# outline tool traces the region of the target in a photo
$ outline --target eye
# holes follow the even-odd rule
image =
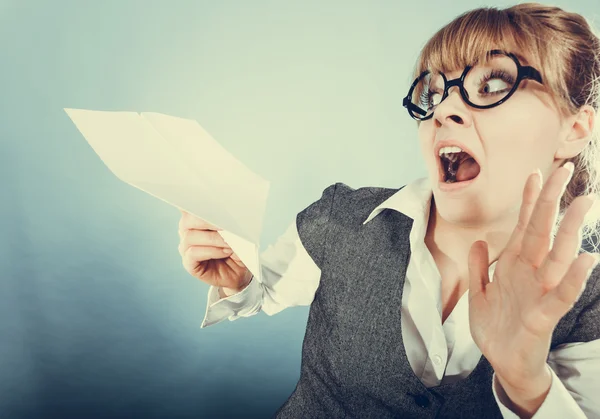
[[[441,102],[442,96],[443,96],[441,92],[436,91],[432,91],[430,97],[430,102],[429,102],[432,106],[432,107],[436,106]]]
[[[507,84],[502,80],[498,79],[494,79],[487,82],[486,82],[482,89],[481,93],[487,94],[491,94],[501,92],[503,92],[507,89],[502,90],[502,86]]]
[[[420,104],[425,104],[428,111],[440,103],[443,95],[441,91],[435,90],[431,90],[422,91],[421,96]]]
[[[500,70],[501,71],[493,71],[483,76],[479,83],[480,88],[479,93],[483,95],[487,95],[502,94],[511,89],[514,83],[513,77],[505,72]]]

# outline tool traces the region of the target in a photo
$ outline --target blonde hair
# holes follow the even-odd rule
[[[584,105],[591,105],[598,115],[600,104],[600,37],[583,16],[565,11],[560,8],[536,3],[523,3],[504,9],[488,7],[467,11],[439,30],[424,46],[417,61],[411,81],[426,70],[447,72],[462,70],[465,66],[486,58],[486,53],[494,48],[510,52],[516,46],[528,64],[539,70],[544,84],[561,116],[573,115]],[[567,208],[576,197],[592,193],[597,199],[600,192],[600,118],[597,118],[591,141],[581,153],[567,160],[574,162],[574,173],[561,199],[558,217],[552,235],[553,241]],[[593,246],[593,251],[598,251],[598,244],[593,244],[593,237],[597,236],[600,225],[600,205],[595,205],[585,217],[583,229],[583,239]]]

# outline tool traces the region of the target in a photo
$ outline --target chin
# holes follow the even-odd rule
[[[489,210],[486,210],[482,202],[476,198],[469,197],[469,199],[449,197],[447,193],[434,189],[433,194],[435,209],[441,217],[450,222],[455,222],[460,223],[465,220],[474,221],[483,221],[486,213],[489,215]]]

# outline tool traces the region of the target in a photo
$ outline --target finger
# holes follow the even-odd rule
[[[469,271],[469,291],[470,295],[469,299],[473,298],[475,294],[480,292],[485,295],[486,288],[489,283],[489,278],[488,265],[489,255],[487,242],[483,241],[476,241],[472,246],[469,253],[468,269]]]
[[[182,212],[179,223],[179,230],[183,231],[187,229],[213,230],[218,231],[222,231],[222,229],[210,223],[205,220],[190,213]]]
[[[541,315],[550,322],[555,325],[572,308],[579,298],[585,287],[588,279],[597,265],[597,254],[585,253],[581,253],[578,257],[571,265],[561,281],[556,287],[544,295],[540,302]]]
[[[194,219],[189,216],[182,216],[179,222],[178,231],[179,237],[182,238],[186,231],[191,230],[219,231],[223,231],[223,229],[215,227],[215,226],[203,220],[198,218]]]
[[[186,230],[180,241],[179,250],[182,255],[191,246],[206,246],[226,248],[230,247],[217,232],[208,230]]]
[[[529,176],[524,189],[523,194],[521,207],[517,224],[511,236],[508,241],[504,251],[515,257],[521,252],[522,241],[534,207],[542,187],[543,181],[541,171],[537,170]]]
[[[556,170],[550,177],[542,189],[536,203],[525,231],[523,238],[521,252],[519,253],[520,259],[529,266],[539,267],[550,250],[551,236],[552,231],[557,215],[560,199],[573,173],[573,163],[569,162],[563,166]]]
[[[243,262],[237,255],[236,253],[232,253],[230,256],[233,261],[239,266],[243,268],[246,268],[246,266]]]
[[[205,246],[190,246],[184,253],[182,259],[184,266],[188,272],[193,272],[196,267],[198,263],[206,261],[213,259],[223,259],[229,257],[230,253],[225,253],[223,249],[219,247]]]
[[[582,225],[585,215],[592,206],[594,201],[588,197],[578,197],[569,207],[562,221],[551,250],[538,270],[536,276],[538,280],[545,285],[547,289],[555,288],[564,276],[576,258],[580,247],[582,236]]]

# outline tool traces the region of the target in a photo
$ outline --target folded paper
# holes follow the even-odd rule
[[[261,280],[259,261],[259,243],[270,183],[252,171],[227,151],[205,130],[196,121],[157,113],[100,111],[64,108],[68,115],[95,152],[110,170],[121,180],[167,203],[184,210],[222,229],[219,233],[259,281]]]

